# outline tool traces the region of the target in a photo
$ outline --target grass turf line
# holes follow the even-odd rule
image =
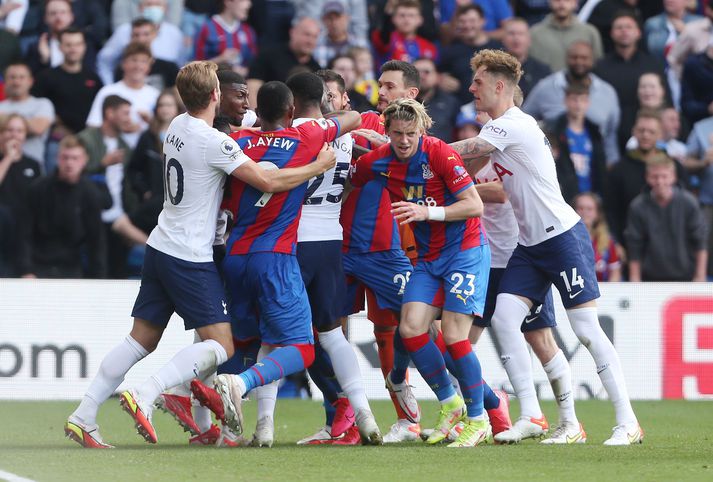
[[[188,447],[185,434],[170,417],[157,410],[153,416],[160,443],[154,446],[144,443],[134,430],[129,417],[120,410],[117,398],[111,398],[100,411],[99,422],[104,440],[119,447],[114,450],[84,450],[63,436],[63,424],[76,402],[0,402],[3,426],[0,436],[0,469],[39,481],[116,480],[239,480],[262,481],[325,480],[515,480],[713,480],[713,403],[676,401],[638,402],[633,404],[646,435],[644,445],[629,447],[605,447],[600,444],[610,435],[614,423],[613,408],[606,401],[579,401],[577,411],[588,435],[587,444],[572,446],[540,446],[533,440],[514,446],[485,446],[474,449],[450,449],[443,446],[431,447],[419,442],[379,447],[298,447],[295,441],[316,431],[324,421],[321,405],[315,402],[294,400],[277,400],[276,445],[271,449],[218,449],[211,447]],[[394,413],[389,401],[378,401],[371,403],[383,433],[387,432]],[[425,428],[436,421],[436,403],[426,401],[423,405]],[[245,405],[246,427],[253,427],[255,419],[255,402],[249,402]],[[545,401],[544,409],[551,423],[556,422],[556,406]],[[513,415],[519,411],[516,401],[511,408]]]

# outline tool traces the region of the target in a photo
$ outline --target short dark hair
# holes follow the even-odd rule
[[[10,68],[13,67],[24,67],[29,73],[31,77],[34,77],[33,74],[32,70],[27,62],[21,60],[18,60],[8,63],[3,72],[4,76],[7,77],[7,73]]]
[[[118,95],[109,95],[103,100],[102,107],[102,116],[104,117],[108,109],[115,109],[123,105],[131,105],[130,101]]]
[[[621,9],[616,11],[611,21],[610,25],[613,26],[614,22],[620,18],[628,17],[632,19],[640,30],[642,29],[640,19],[634,10],[628,9]]]
[[[568,84],[565,89],[565,96],[574,95],[589,95],[590,91],[590,81],[588,77],[580,81],[573,81]]]
[[[286,84],[288,88],[292,91],[295,103],[298,103],[302,106],[320,106],[325,89],[324,83],[321,77],[311,72],[301,72],[293,75],[287,79]]]
[[[261,86],[257,94],[257,110],[260,118],[267,122],[276,122],[283,118],[293,103],[293,95],[291,90],[285,83],[278,81],[270,81]]]
[[[413,87],[420,88],[420,75],[417,69],[412,64],[398,60],[390,60],[383,64],[380,70],[383,73],[389,71],[398,71],[402,72],[405,87]]]
[[[86,41],[86,38],[84,32],[80,29],[76,27],[72,26],[66,28],[59,32],[58,36],[58,40],[61,42],[63,36],[66,35],[73,35],[77,34],[82,35],[82,36]]]
[[[415,8],[419,10],[420,12],[421,8],[421,4],[419,0],[397,0],[396,4],[394,7],[394,12],[399,8],[401,7],[406,8]]]
[[[141,17],[134,19],[131,23],[131,29],[148,25],[154,28],[154,30],[157,26],[152,21],[148,19],[143,17]]]
[[[323,70],[318,70],[315,74],[321,78],[325,84],[328,82],[335,82],[338,86],[340,93],[344,93],[346,90],[346,85],[344,80],[342,76],[336,72],[330,69],[321,69]]]
[[[231,84],[247,84],[246,80],[243,75],[238,73],[233,70],[219,70],[217,71],[217,75],[220,85]]]
[[[149,58],[153,58],[150,47],[139,42],[132,42],[127,45],[122,54],[121,59],[123,61],[132,56],[142,54],[148,56]]]
[[[480,5],[473,3],[465,5],[461,5],[457,7],[453,16],[455,18],[459,17],[464,14],[472,10],[476,11],[484,20],[485,16],[484,11]]]

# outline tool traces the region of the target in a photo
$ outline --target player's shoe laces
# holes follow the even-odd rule
[[[64,429],[65,435],[85,448],[96,448],[103,449],[114,448],[114,446],[104,443],[98,429],[98,425],[89,425],[82,422],[77,418],[71,415],[65,424]]]
[[[383,441],[385,443],[393,443],[406,442],[418,440],[421,430],[420,425],[412,422],[406,419],[399,419],[396,423],[392,425],[388,433],[384,436]]]
[[[220,428],[216,424],[212,424],[210,428],[206,431],[195,436],[189,439],[189,445],[215,445],[217,440],[219,437],[221,432]]]
[[[371,411],[366,409],[360,409],[355,413],[356,423],[361,439],[363,445],[383,445],[383,440],[379,428]]]
[[[305,445],[309,444],[311,445],[320,444],[330,440],[332,437],[328,427],[326,426],[321,428],[314,434],[301,439],[296,443],[299,445]]]
[[[455,440],[447,446],[452,448],[469,447],[474,447],[482,443],[488,443],[492,442],[492,429],[490,423],[486,419],[478,420],[468,420],[470,419],[464,421],[462,431]]]
[[[129,390],[123,392],[120,396],[120,405],[133,419],[138,432],[148,443],[157,443],[157,436],[151,421],[151,412],[136,395],[135,390]]]
[[[227,425],[238,435],[242,434],[243,430],[243,417],[241,407],[243,393],[239,387],[235,379],[236,375],[220,374],[215,377],[214,382],[215,391],[220,395],[224,411],[224,423]]]
[[[581,424],[577,423],[563,423],[556,427],[545,439],[540,442],[543,444],[566,444],[585,443],[587,436]]]
[[[256,429],[252,439],[250,445],[254,447],[272,447],[274,439],[274,422],[273,418],[269,416],[261,417],[257,422]]]
[[[512,424],[509,412],[509,396],[504,390],[494,390],[495,395],[500,399],[500,403],[498,407],[487,411],[494,436],[511,428]]]
[[[206,385],[198,379],[192,380],[190,385],[191,391],[195,399],[203,406],[211,410],[215,415],[217,419],[223,421],[225,417],[223,403],[219,394],[212,388]]]
[[[466,417],[466,407],[464,402],[461,397],[456,395],[456,397],[448,403],[441,406],[437,423],[432,432],[426,440],[426,443],[431,444],[439,443],[446,439],[449,433],[454,426],[460,422],[464,421]]]
[[[611,437],[604,442],[604,445],[611,446],[615,446],[630,445],[638,443],[643,444],[644,432],[638,423],[630,423],[615,426]]]
[[[506,444],[514,444],[529,438],[540,438],[545,435],[549,427],[546,419],[543,414],[539,419],[528,417],[520,417],[509,430],[497,434],[494,438],[495,442]]]
[[[399,384],[393,383],[389,373],[385,379],[387,389],[396,396],[397,402],[410,422],[419,423],[421,418],[420,408],[417,400],[413,393],[410,386],[407,381]]]
[[[331,438],[340,436],[355,423],[355,413],[347,398],[339,397],[333,405],[336,411],[333,420],[331,428]]]
[[[226,447],[230,448],[237,447],[246,447],[250,445],[250,441],[241,435],[239,435],[232,431],[227,425],[222,425],[219,436],[215,443],[216,447]]]
[[[192,405],[190,397],[176,395],[165,393],[160,395],[155,404],[157,408],[172,416],[184,430],[189,432],[195,436],[201,433],[200,429],[193,418],[192,413]]]

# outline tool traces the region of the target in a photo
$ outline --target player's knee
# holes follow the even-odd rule
[[[298,345],[294,345],[299,351],[303,361],[304,368],[308,368],[314,363],[315,357],[315,349],[313,344],[302,344]]]
[[[144,348],[149,353],[153,352],[156,348],[161,338],[163,332],[163,328],[152,324],[146,320],[135,318],[133,327],[129,335]]]
[[[400,334],[403,339],[410,338],[421,335],[425,333],[418,325],[409,324],[409,323],[405,321],[399,325],[398,329]]]
[[[471,344],[476,344],[478,341],[484,330],[484,328],[480,326],[474,325],[470,328],[470,329],[468,338]]]
[[[523,333],[526,340],[533,350],[540,361],[544,364],[551,360],[556,354],[559,348],[553,336],[550,327],[536,330]]]

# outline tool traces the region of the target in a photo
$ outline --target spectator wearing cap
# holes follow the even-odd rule
[[[295,5],[296,11],[295,18],[309,17],[324,22],[323,18],[328,4],[333,3],[340,3],[348,17],[348,36],[354,43],[354,45],[364,46],[368,46],[369,38],[369,21],[367,13],[367,1],[363,0],[291,0]]]
[[[453,41],[442,49],[439,65],[439,69],[442,73],[441,84],[444,89],[457,95],[462,103],[468,102],[472,96],[468,90],[473,74],[470,64],[470,60],[475,53],[483,49],[497,49],[502,48],[502,44],[498,41],[490,38],[483,28],[485,21],[482,8],[475,3],[458,7],[452,21],[455,36]]]
[[[141,0],[138,5],[138,14],[131,19],[145,18],[153,22],[158,28],[158,34],[151,44],[151,50],[152,56],[181,65],[183,61],[183,34],[177,26],[164,19],[166,8],[166,0]],[[113,33],[99,53],[97,59],[97,72],[105,85],[114,82],[113,73],[122,56],[124,50],[131,41],[132,19],[116,27]]]
[[[452,142],[455,121],[460,109],[460,103],[455,96],[442,90],[439,85],[439,77],[434,60],[424,58],[422,59],[417,59],[413,64],[418,71],[420,76],[420,85],[417,100],[421,101],[426,107],[429,115],[433,120],[433,125],[429,132],[429,134],[440,139],[447,143]]]
[[[522,66],[523,74],[520,79],[519,86],[522,91],[525,100],[532,89],[538,82],[552,73],[550,68],[545,64],[535,59],[530,55],[531,43],[531,36],[527,22],[521,18],[515,17],[508,20],[504,23],[504,35],[502,41],[506,51],[516,57]]]
[[[350,18],[343,3],[338,0],[331,0],[324,4],[321,19],[323,27],[314,52],[314,57],[322,67],[327,67],[332,58],[338,55],[346,55],[351,47],[367,47],[366,42],[355,37],[350,34],[348,29]]]
[[[247,67],[258,52],[257,36],[254,30],[246,21],[252,4],[251,0],[223,0],[223,7],[219,14],[214,15],[203,24],[195,37],[194,54],[196,60],[210,60],[217,63],[227,63],[237,72],[243,75],[247,75]]]

